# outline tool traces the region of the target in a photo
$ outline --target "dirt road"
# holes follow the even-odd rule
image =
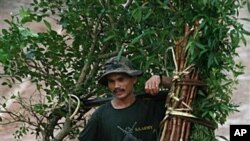
[[[247,37],[248,46],[239,48],[238,50],[240,57],[238,60],[243,62],[242,63],[246,66],[245,70],[245,74],[240,77],[239,80],[240,82],[238,86],[233,95],[232,100],[235,103],[240,105],[239,109],[240,111],[229,116],[229,117],[225,125],[221,126],[216,132],[217,135],[221,135],[226,137],[229,138],[229,125],[236,124],[250,124],[250,111],[249,113],[250,105],[250,86],[249,88],[250,80],[250,63],[248,60],[250,57],[250,37]],[[0,0],[0,29],[8,27],[6,26],[8,25],[4,23],[2,19],[10,18],[10,13],[14,14],[17,13],[19,6],[27,6],[28,2],[28,0]],[[34,87],[31,83],[27,82],[23,84],[18,86],[15,86],[15,89],[9,89],[6,87],[0,86],[0,96],[4,95],[8,97],[9,96],[16,90],[18,89],[23,95],[27,94],[33,91],[35,91]],[[3,141],[15,141],[15,140],[12,135],[18,126],[18,124],[16,124],[9,126],[10,125],[1,126],[0,124],[0,140]],[[250,15],[246,9],[242,9],[241,11],[240,9],[240,17],[250,18]],[[33,136],[27,135],[22,140],[28,141],[32,141],[36,140]],[[246,29],[250,30],[250,22],[245,22],[241,21]],[[36,25],[32,25],[38,30],[46,30],[41,27],[42,26]],[[12,104],[8,105],[13,108],[15,108]],[[0,67],[0,72],[2,71]],[[1,79],[0,82],[1,84]]]

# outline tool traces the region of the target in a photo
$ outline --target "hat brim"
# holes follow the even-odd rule
[[[110,74],[118,73],[122,73],[126,74],[130,76],[138,76],[138,77],[143,75],[143,72],[139,70],[128,70],[130,71],[126,70],[112,70],[114,71],[109,71],[104,73],[100,78],[98,81],[98,83],[103,85],[107,86],[108,82],[107,81],[107,76]]]

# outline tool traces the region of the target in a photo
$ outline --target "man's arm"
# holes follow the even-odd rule
[[[95,111],[91,116],[89,120],[84,128],[80,133],[78,137],[78,140],[81,141],[99,141],[100,139],[100,135],[101,133],[99,129],[100,125],[99,121],[99,117],[97,113],[97,111]]]
[[[159,92],[159,88],[161,84],[164,87],[170,88],[172,83],[172,79],[170,77],[157,75],[154,75],[152,76],[146,81],[145,86],[145,92],[150,94],[153,95],[157,94]]]

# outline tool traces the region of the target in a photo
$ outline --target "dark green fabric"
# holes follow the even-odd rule
[[[159,134],[159,124],[163,117],[165,112],[164,103],[164,99],[158,100],[160,99],[149,98],[151,99],[138,99],[130,106],[124,109],[114,109],[110,102],[103,105],[98,109],[94,113],[91,118],[84,130],[80,133],[79,140],[82,141],[157,141]]]
[[[111,74],[112,73],[124,73],[130,76],[140,76],[144,73],[140,70],[138,70],[128,58],[121,56],[121,58],[119,58],[116,56],[115,56],[106,61],[104,65],[104,72],[98,81],[101,84],[107,86],[107,75]]]

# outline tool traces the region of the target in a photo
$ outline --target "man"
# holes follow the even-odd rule
[[[113,95],[113,99],[109,102],[99,107],[93,114],[91,118],[88,123],[84,129],[80,134],[79,139],[81,141],[157,141],[159,137],[160,129],[160,123],[164,116],[165,110],[164,104],[165,100],[163,99],[159,101],[153,98],[149,100],[137,99],[134,93],[134,84],[136,84],[138,76],[142,76],[143,72],[135,68],[133,64],[125,57],[117,58],[119,57],[113,57],[106,62],[104,67],[105,69],[103,74],[99,80],[99,83],[109,88]],[[150,94],[154,95],[158,93],[159,85],[161,82],[161,77],[157,75],[154,75],[146,82],[145,87],[145,91]],[[165,83],[168,81],[162,81]]]

